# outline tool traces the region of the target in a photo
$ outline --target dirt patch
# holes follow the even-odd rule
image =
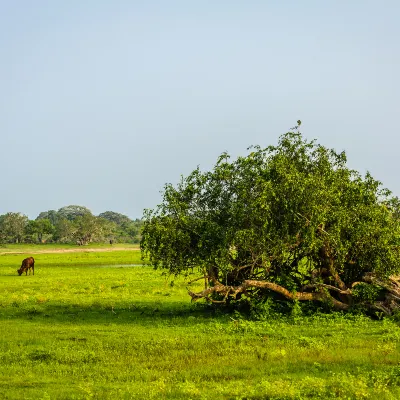
[[[77,247],[79,248],[63,249],[58,249],[30,251],[12,251],[0,252],[0,255],[11,254],[39,254],[60,253],[65,253],[88,252],[100,252],[123,251],[140,251],[140,248],[124,247],[97,248],[91,248]]]

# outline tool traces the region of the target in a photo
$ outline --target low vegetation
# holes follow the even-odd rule
[[[130,267],[122,264],[140,264],[140,252],[122,250],[113,252],[36,253],[35,276],[18,276],[16,272],[23,258],[32,253],[0,255],[0,388],[0,398],[9,399],[245,399],[400,399],[400,329],[394,316],[389,319],[377,314],[375,319],[349,313],[304,315],[298,303],[291,303],[291,311],[284,315],[275,313],[272,303],[267,302],[246,312],[223,312],[212,305],[188,302],[187,287],[193,291],[200,291],[204,282],[187,283],[194,277],[168,277],[146,265]]]

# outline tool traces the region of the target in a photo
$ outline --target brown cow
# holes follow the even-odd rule
[[[28,273],[28,269],[30,274],[30,272],[31,268],[34,276],[34,259],[33,257],[29,257],[25,259],[23,259],[21,267],[17,271],[20,277],[24,271],[25,273],[26,271],[26,276]]]

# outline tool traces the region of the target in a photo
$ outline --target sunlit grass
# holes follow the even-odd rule
[[[237,313],[227,315],[205,305],[189,302],[187,278],[169,279],[148,266],[134,267],[111,266],[110,254],[121,264],[121,258],[129,264],[135,263],[123,252],[96,254],[100,265],[108,262],[109,266],[89,265],[93,259],[59,258],[59,254],[36,255],[37,270],[34,276],[18,276],[15,271],[22,257],[0,256],[0,399],[54,399],[87,398],[110,399],[128,398],[141,399],[290,399],[325,398],[400,399],[400,330],[396,323],[386,319],[379,321],[360,316],[320,315],[310,318],[291,316],[252,321]],[[192,289],[200,289],[202,282],[191,285]]]
[[[94,251],[86,252],[86,251],[62,253],[45,253],[33,254],[33,252],[28,252],[22,255],[20,254],[0,254],[0,263],[2,267],[9,267],[9,269],[4,271],[5,273],[14,275],[15,270],[20,267],[22,259],[25,257],[33,255],[35,260],[35,274],[39,273],[49,267],[53,268],[63,266],[68,266],[111,265],[142,264],[147,262],[142,260],[140,251],[134,250],[120,250],[116,251],[98,252]]]
[[[0,254],[6,252],[28,252],[32,253],[37,252],[57,250],[79,250],[102,249],[110,249],[117,250],[120,248],[126,248],[139,249],[139,244],[119,243],[115,243],[111,247],[109,243],[91,243],[88,245],[83,246],[79,246],[72,244],[60,244],[56,243],[42,244],[23,244],[0,244]]]

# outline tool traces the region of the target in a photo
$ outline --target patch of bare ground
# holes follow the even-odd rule
[[[29,251],[29,254],[38,254],[61,253],[66,253],[87,252],[99,252],[122,251],[128,251],[126,250],[135,251],[140,251],[140,247],[134,248],[136,247],[118,247],[114,247],[106,248],[89,248],[81,247],[65,249],[51,249],[45,250]],[[6,251],[4,252],[0,252],[0,255],[9,254],[25,254],[28,252],[20,251]]]

